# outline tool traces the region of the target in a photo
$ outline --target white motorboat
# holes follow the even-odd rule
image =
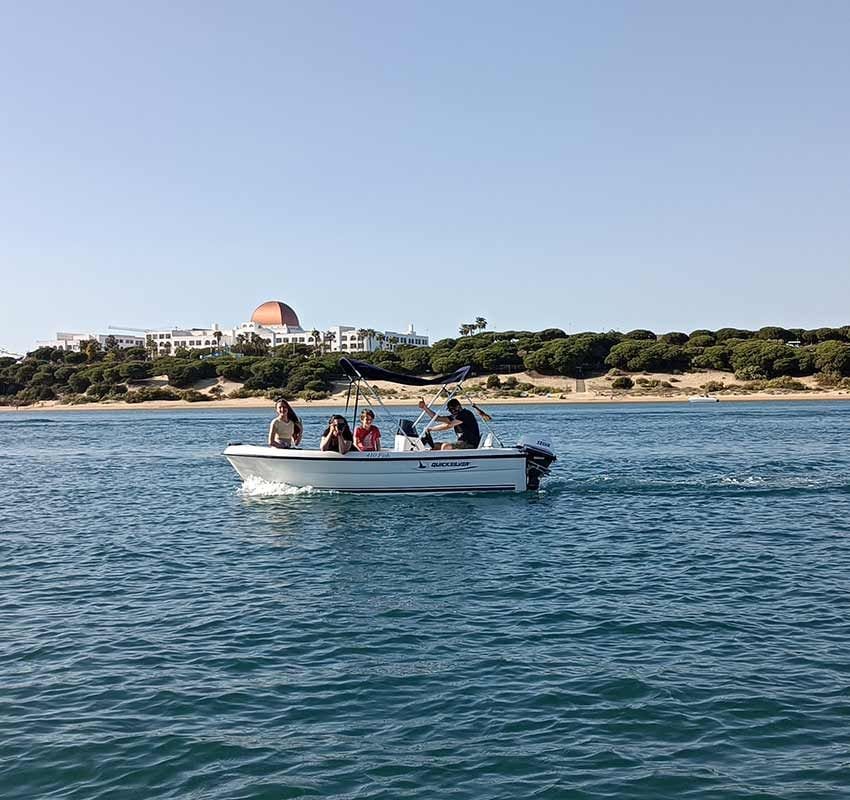
[[[500,492],[505,491],[518,492],[538,489],[541,477],[548,475],[550,466],[556,459],[549,442],[542,439],[522,439],[514,446],[504,446],[493,429],[482,437],[479,447],[474,449],[433,450],[427,447],[417,433],[417,424],[424,417],[424,410],[416,421],[399,420],[393,449],[369,452],[352,451],[345,454],[297,448],[283,449],[252,445],[230,444],[223,453],[243,480],[256,479],[298,487],[361,493]],[[428,406],[432,406],[446,390],[446,403],[459,392],[471,368],[465,367],[451,374],[428,379],[394,373],[362,362],[341,358],[340,363],[356,390],[353,419],[357,420],[357,407],[362,383],[388,416],[393,417],[368,380],[381,380],[416,386],[440,385],[440,390]],[[488,427],[490,418],[470,401]]]
[[[719,398],[713,396],[707,395],[697,395],[689,397],[688,400],[689,403],[715,403],[719,402]]]

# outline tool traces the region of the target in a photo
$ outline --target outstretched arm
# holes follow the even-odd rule
[[[435,415],[433,419],[439,420],[440,424],[428,427],[428,429],[434,431],[443,431],[453,429],[462,423],[458,420]]]
[[[428,415],[431,419],[441,423],[447,423],[451,421],[451,418],[446,416],[438,415],[430,409],[424,401],[425,400],[419,400],[418,407]]]

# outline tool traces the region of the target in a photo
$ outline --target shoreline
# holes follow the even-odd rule
[[[133,404],[119,401],[103,403],[90,403],[75,405],[62,405],[55,401],[43,401],[39,404],[14,408],[10,406],[0,406],[0,413],[77,412],[198,410],[263,408],[273,412],[274,401],[264,398],[243,398],[191,403],[183,400],[158,400]],[[606,396],[597,394],[592,396],[570,395],[557,398],[540,396],[474,399],[477,403],[488,406],[505,405],[541,405],[654,404],[687,403],[689,395],[622,395]],[[803,401],[850,401],[850,392],[825,390],[818,392],[794,392],[780,393],[754,392],[749,394],[719,395],[719,404],[748,402]],[[314,401],[292,400],[292,408],[302,409],[345,406],[345,395]],[[418,398],[387,398],[382,401],[387,407],[416,405]],[[360,405],[373,405],[368,402]]]

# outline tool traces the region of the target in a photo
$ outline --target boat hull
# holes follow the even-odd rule
[[[249,445],[230,445],[223,453],[242,479],[259,479],[301,488],[306,487],[344,492],[371,493],[494,492],[502,491],[519,492],[527,490],[526,455],[516,448],[485,448],[476,450],[351,452],[343,456],[338,453],[295,449],[285,450]]]

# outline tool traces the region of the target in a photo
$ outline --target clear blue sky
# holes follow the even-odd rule
[[[0,3],[0,345],[21,351],[58,330],[103,330],[107,325],[236,324],[267,298],[289,302],[309,328],[339,323],[399,329],[409,321],[435,338],[456,334],[457,325],[483,314],[495,328],[691,330],[696,327],[847,324],[850,313],[850,2],[361,2],[6,2]]]

